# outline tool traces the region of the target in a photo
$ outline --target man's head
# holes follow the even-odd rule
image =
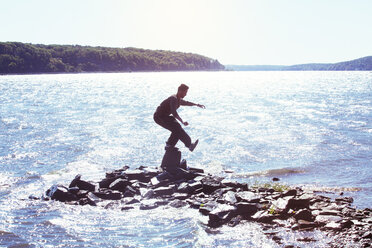
[[[181,84],[178,88],[177,96],[181,98],[184,98],[187,94],[187,92],[189,88],[187,85],[183,84]]]

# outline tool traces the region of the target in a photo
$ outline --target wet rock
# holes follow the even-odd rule
[[[226,192],[223,196],[223,201],[228,204],[232,205],[238,202],[237,201],[237,200],[235,196],[235,192],[231,191]]]
[[[267,210],[261,210],[257,212],[250,218],[253,220],[258,221],[256,222],[266,223],[270,223],[274,220],[275,216],[271,214],[269,214]]]
[[[244,191],[236,193],[236,197],[238,201],[241,201],[251,203],[259,203],[260,201],[260,196],[258,194],[248,191]]]
[[[154,189],[154,194],[159,197],[169,196],[169,195],[173,194],[173,191],[174,193],[176,188],[173,184],[173,186],[163,187],[161,187]]]
[[[297,194],[297,190],[295,189],[292,189],[288,190],[284,192],[283,191],[282,197],[291,196],[296,196]]]
[[[292,228],[293,230],[306,229],[312,229],[320,226],[319,225],[319,224],[314,222],[303,220],[299,220],[297,224],[293,225]]]
[[[53,200],[61,201],[63,202],[74,201],[78,200],[77,196],[69,192],[67,188],[61,185],[54,185],[49,189],[47,190],[46,195],[52,199]]]
[[[308,209],[310,204],[310,200],[308,199],[299,199],[291,198],[293,199],[289,199],[287,207],[289,209],[297,210],[306,208],[307,209]]]
[[[218,206],[209,213],[209,217],[208,226],[213,227],[217,227],[222,225],[226,223],[236,216],[236,212],[237,208],[234,206],[233,206],[226,204],[219,204]]]
[[[144,198],[152,198],[155,194],[153,189],[141,188],[140,189],[140,195]]]
[[[218,203],[215,201],[210,201],[204,204],[200,204],[199,212],[205,215],[207,215],[212,211],[218,207],[219,203]]]
[[[342,221],[342,217],[338,216],[330,215],[318,215],[317,217],[316,215],[315,222],[322,223],[326,224],[332,222],[337,222],[335,223]]]
[[[261,205],[256,203],[239,202],[236,206],[237,206],[237,214],[241,215],[246,218],[250,217],[256,213],[261,207]]]
[[[141,201],[140,208],[138,209],[143,210],[149,210],[154,209],[160,206],[158,205],[157,201],[151,200],[143,200],[145,201]]]
[[[140,170],[136,169],[138,170],[128,170],[125,172],[125,176],[129,179],[127,180],[137,180],[141,182],[147,183],[150,182],[151,178],[155,177],[154,176],[154,174],[150,173]]]
[[[107,200],[120,200],[122,198],[122,194],[119,192],[117,192],[109,190],[107,190],[103,191],[93,192],[94,195],[102,199]]]
[[[123,193],[123,197],[134,197],[136,195],[137,191],[130,186],[127,186],[125,192]]]
[[[174,199],[183,200],[185,200],[190,197],[188,194],[184,193],[175,193],[172,195]]]
[[[247,183],[240,183],[236,181],[230,180],[232,179],[224,179],[220,182],[224,185],[228,187],[230,187],[236,189],[248,190],[248,186]]]
[[[335,201],[338,202],[343,202],[352,203],[353,202],[353,198],[351,197],[338,197],[340,198],[336,198]]]
[[[299,210],[294,216],[294,217],[296,220],[300,220],[313,221],[314,219],[313,215],[312,214],[309,210],[305,209],[301,209],[303,210]]]
[[[276,177],[272,178],[272,181],[276,181],[274,182],[280,181],[280,179]]]
[[[80,189],[77,187],[70,187],[69,189],[68,187],[68,192],[69,192],[75,195],[79,192]]]
[[[118,177],[111,177],[102,179],[99,183],[99,188],[109,188],[112,183],[118,179],[119,179],[123,178],[120,176],[116,176]]]
[[[176,199],[177,200],[172,201],[169,205],[172,207],[177,208],[179,208],[187,206],[187,203],[184,201]]]
[[[327,230],[340,231],[342,229],[342,225],[341,223],[337,223],[332,221],[332,222],[327,223],[324,227],[325,230]]]
[[[124,179],[118,178],[109,185],[109,188],[113,190],[116,190],[121,192],[125,192],[127,186],[129,186],[132,184],[126,179]]]
[[[222,182],[221,184],[222,178],[215,177],[211,177],[209,176],[207,177],[206,177],[202,180],[201,181],[203,189],[203,192],[207,194],[212,194],[214,191],[223,187]]]

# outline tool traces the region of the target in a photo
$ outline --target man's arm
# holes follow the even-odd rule
[[[185,106],[195,106],[205,109],[205,106],[200,104],[197,104],[192,102],[186,101],[182,99],[180,99],[180,105]]]

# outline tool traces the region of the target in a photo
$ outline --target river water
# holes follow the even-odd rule
[[[179,209],[166,206],[147,211],[111,209],[86,206],[72,206],[57,202],[30,200],[29,195],[40,196],[54,183],[68,185],[76,174],[83,174],[82,180],[97,181],[104,177],[105,172],[124,167],[159,166],[169,132],[153,122],[152,115],[159,103],[168,96],[175,93],[179,83],[191,86],[185,100],[206,105],[206,110],[195,107],[181,107],[178,112],[190,125],[185,128],[193,140],[200,139],[199,145],[192,154],[179,142],[178,146],[190,166],[203,168],[206,172],[250,183],[269,181],[277,176],[282,184],[299,185],[327,192],[336,197],[341,192],[354,198],[354,205],[358,208],[372,207],[372,72],[183,72],[161,73],[74,74],[0,76],[0,246],[9,247],[235,247],[278,247],[255,223],[244,223],[233,228],[227,226],[216,230],[207,229],[204,218],[197,211],[187,207]],[[314,232],[318,247],[325,246],[329,240],[321,232]],[[287,233],[285,243],[296,245],[296,236],[305,234]]]

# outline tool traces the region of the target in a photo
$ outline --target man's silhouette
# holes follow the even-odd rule
[[[172,132],[166,144],[166,149],[175,146],[180,139],[190,151],[193,151],[198,143],[198,140],[192,143],[189,135],[185,131],[180,124],[181,123],[186,126],[188,125],[188,122],[184,122],[180,116],[178,115],[177,110],[180,106],[197,106],[201,108],[205,108],[204,105],[197,104],[183,100],[183,99],[187,94],[189,88],[186,84],[181,84],[178,88],[177,94],[171,96],[166,99],[158,106],[154,115],[154,119],[156,123]],[[180,122],[178,124],[177,120]]]

